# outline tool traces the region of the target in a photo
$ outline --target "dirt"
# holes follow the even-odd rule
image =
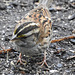
[[[42,67],[41,68],[39,64],[36,64],[44,59],[42,59],[43,57],[43,55],[41,55],[42,57],[38,56],[30,57],[26,56],[22,56],[22,58],[24,61],[24,65],[17,64],[17,63],[19,52],[12,50],[11,52],[5,53],[0,54],[0,75],[75,75],[75,43],[75,39],[68,39],[59,42],[53,43],[50,44],[50,49],[49,47],[47,58],[47,62],[49,66],[49,68],[45,67],[47,66]],[[9,42],[12,36],[14,29],[16,25],[16,22],[23,18],[24,15],[30,10],[34,8],[35,4],[33,1],[33,0],[0,0],[0,45],[1,45],[0,49],[2,50],[2,47],[6,49],[12,48],[13,47]],[[53,38],[51,39],[55,39],[66,36],[73,35],[72,31],[75,29],[75,1],[73,0],[54,0],[49,9],[51,13],[52,22],[53,34]],[[60,9],[56,9],[55,7],[58,7],[59,5]],[[7,57],[8,54],[8,59]],[[73,55],[74,57],[72,57]],[[35,0],[36,1],[38,0]]]

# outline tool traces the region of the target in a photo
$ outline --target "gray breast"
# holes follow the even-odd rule
[[[26,38],[28,39],[24,39],[16,41],[15,42],[15,46],[16,50],[21,52],[23,54],[31,56],[32,55],[38,54],[43,52],[43,50],[42,50],[40,45],[38,44],[36,44],[36,40],[38,39],[34,38],[36,39],[35,41],[33,37],[35,37],[33,36],[31,37]]]

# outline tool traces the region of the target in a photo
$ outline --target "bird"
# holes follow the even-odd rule
[[[39,0],[39,5],[35,8],[31,10],[26,14],[25,15],[18,23],[15,28],[13,34],[11,41],[13,41],[15,45],[16,50],[19,51],[20,51],[19,58],[18,62],[22,63],[21,58],[21,54],[22,54],[26,55],[31,56],[39,54],[44,53],[44,58],[42,64],[42,65],[46,64],[44,65],[48,66],[46,60],[46,49],[49,48],[50,42],[51,42],[52,34],[52,26],[51,15],[48,9],[50,5],[52,2],[52,0]]]

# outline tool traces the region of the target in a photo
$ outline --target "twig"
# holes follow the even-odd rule
[[[11,51],[13,49],[3,49],[5,50],[0,50],[0,54],[5,53],[7,53],[7,51]]]
[[[63,38],[56,39],[51,41],[51,43],[53,43],[61,41],[68,39],[72,39],[75,38],[75,36],[71,35],[69,36],[67,36]]]

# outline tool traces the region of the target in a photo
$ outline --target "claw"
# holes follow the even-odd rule
[[[46,67],[48,67],[48,65],[46,61],[46,50],[44,53],[44,58],[42,62],[38,63],[39,65],[40,63],[42,68],[45,64]]]

